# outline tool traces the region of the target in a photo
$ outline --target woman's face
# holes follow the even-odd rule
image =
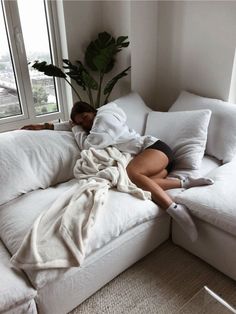
[[[74,120],[76,124],[81,126],[85,131],[90,131],[92,127],[93,123],[96,113],[92,112],[86,112],[82,113],[77,113],[74,118]]]

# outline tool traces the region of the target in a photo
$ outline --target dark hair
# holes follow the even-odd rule
[[[87,103],[82,101],[78,101],[74,103],[72,108],[71,111],[70,117],[73,122],[75,122],[74,119],[76,115],[81,113],[88,112],[92,112],[96,113],[97,111],[96,109]]]

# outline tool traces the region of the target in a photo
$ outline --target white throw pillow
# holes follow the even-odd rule
[[[208,131],[208,136],[206,148],[206,154],[213,156],[220,160],[224,163],[231,161],[236,154],[236,104],[233,104],[216,99],[214,99],[198,96],[189,92],[183,91],[180,95],[176,101],[169,110],[171,112],[175,111],[192,110],[209,109],[212,111],[212,115]]]
[[[204,153],[207,137],[207,131],[211,114],[211,110],[200,110],[196,111],[170,112],[159,112],[153,111],[148,114],[147,123],[145,134],[154,136],[168,144],[173,151],[175,156],[175,169],[199,169]]]
[[[147,115],[151,110],[152,109],[148,108],[138,93],[133,92],[129,94],[119,98],[114,101],[121,109],[123,109],[127,116],[127,123],[130,128],[133,129],[140,134],[143,135],[145,130]]]
[[[63,131],[59,132],[55,131],[35,131],[17,130],[0,134],[0,185],[1,189],[0,198],[0,205],[9,201],[24,193],[41,188],[46,188],[52,185],[69,180],[73,177],[73,167],[80,154],[79,149],[74,139],[72,132],[67,132]]]

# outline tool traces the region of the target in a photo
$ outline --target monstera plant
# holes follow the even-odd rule
[[[114,87],[119,80],[127,75],[130,68],[130,66],[125,69],[116,75],[110,80],[104,83],[104,76],[113,69],[116,61],[116,55],[124,48],[128,47],[129,43],[127,40],[129,36],[120,36],[116,39],[110,34],[106,32],[103,32],[98,34],[97,38],[89,43],[86,49],[85,54],[84,63],[80,60],[78,60],[74,63],[67,59],[63,59],[64,67],[63,65],[63,70],[52,64],[48,64],[44,61],[41,62],[37,60],[33,62],[32,67],[48,76],[51,76],[65,79],[66,81],[71,87],[76,94],[79,100],[83,100],[79,92],[70,82],[69,78],[75,81],[79,88],[82,88],[87,94],[90,103],[93,107],[97,108],[105,104],[109,101],[109,97]]]

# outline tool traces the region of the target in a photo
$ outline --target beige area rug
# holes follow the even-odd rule
[[[120,314],[124,313],[133,314],[175,313],[205,285],[221,296],[232,305],[236,308],[236,283],[193,255],[168,241],[128,269],[113,280],[71,312],[70,314],[98,314],[102,313],[113,314]]]

